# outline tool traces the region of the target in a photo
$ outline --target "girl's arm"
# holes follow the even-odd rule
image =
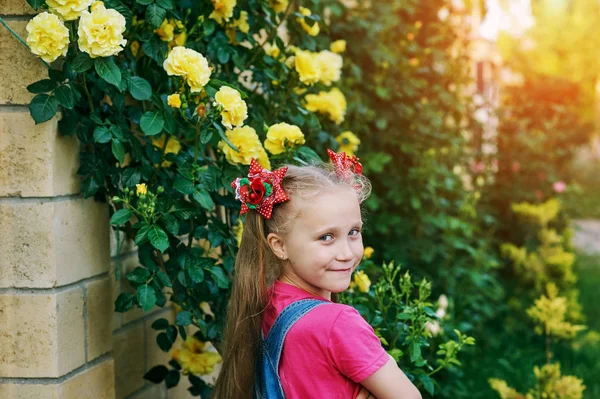
[[[418,390],[408,378],[400,369],[394,359],[390,356],[388,362],[373,374],[360,383],[373,394],[370,399],[374,396],[378,399],[423,399]]]

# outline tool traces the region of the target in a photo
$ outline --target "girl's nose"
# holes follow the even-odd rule
[[[354,256],[354,254],[351,248],[350,243],[348,239],[344,240],[340,240],[340,245],[338,249],[338,253],[337,260],[342,261],[346,261],[351,260]]]

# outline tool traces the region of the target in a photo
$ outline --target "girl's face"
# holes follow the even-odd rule
[[[272,246],[275,254],[286,259],[283,269],[283,275],[302,288],[329,299],[332,292],[337,293],[344,291],[349,287],[352,275],[362,258],[364,249],[361,235],[362,221],[359,203],[355,191],[351,188],[339,187],[307,200],[300,199],[294,202],[299,211],[298,217],[292,222],[288,233],[277,238]]]

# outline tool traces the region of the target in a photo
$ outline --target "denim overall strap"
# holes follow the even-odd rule
[[[262,354],[262,360],[260,388],[261,393],[260,397],[271,399],[271,398],[284,399],[285,397],[279,377],[278,368],[285,338],[292,326],[303,316],[316,307],[322,305],[330,303],[323,300],[311,299],[307,299],[294,302],[286,307],[277,317],[266,338],[263,343]]]

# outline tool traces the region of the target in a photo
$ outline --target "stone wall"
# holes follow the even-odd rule
[[[4,28],[0,27],[0,398],[14,399],[127,398],[168,399],[189,397],[184,379],[176,389],[167,392],[165,388],[145,382],[141,376],[156,364],[165,364],[170,355],[162,352],[155,343],[156,332],[149,326],[158,317],[175,318],[171,309],[158,309],[145,313],[138,310],[123,314],[114,313],[114,300],[120,292],[128,287],[126,279],[115,281],[116,245],[110,245],[107,205],[79,195],[80,184],[77,175],[79,145],[75,137],[61,137],[57,131],[57,118],[36,126],[29,114],[28,104],[33,96],[25,90],[27,85],[47,76],[44,65]],[[0,0],[0,16],[24,39],[26,24],[34,12],[24,0]],[[136,255],[129,244],[120,250],[121,277],[136,266]]]

